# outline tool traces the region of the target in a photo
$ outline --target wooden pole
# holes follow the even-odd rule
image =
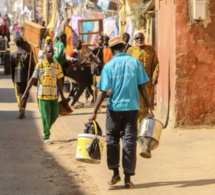
[[[25,0],[23,0],[22,10],[24,11],[25,7]],[[24,24],[24,14],[22,17],[22,21]]]
[[[33,19],[35,22],[36,18],[36,0],[33,0]]]
[[[49,0],[44,0],[43,5],[43,16],[46,26],[48,25],[49,21]]]

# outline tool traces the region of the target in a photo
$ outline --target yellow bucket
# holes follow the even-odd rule
[[[102,156],[104,144],[104,138],[100,136],[92,134],[78,134],[78,141],[76,153],[76,160],[79,161],[88,163],[99,164],[101,159],[94,159],[90,157],[87,151],[87,148],[90,146],[94,139],[95,138],[97,137],[99,140],[100,156]],[[94,121],[93,120],[94,124],[96,133],[97,135],[97,128]]]

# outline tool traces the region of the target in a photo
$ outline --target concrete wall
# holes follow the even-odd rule
[[[176,70],[176,92],[175,96],[176,110],[176,125],[215,124],[215,86],[214,88],[215,79],[215,17],[214,13],[215,9],[215,0],[207,0],[206,15],[206,20],[205,20],[199,24],[191,26],[189,24],[189,5],[187,0],[177,0],[176,3]]]
[[[169,115],[169,122],[174,126],[175,118],[175,70],[176,58],[175,53],[176,55],[175,47],[176,49],[175,40],[175,5],[173,0],[156,0],[157,26],[157,50],[159,61],[160,69],[158,85],[157,113],[156,117],[162,121],[165,125]]]

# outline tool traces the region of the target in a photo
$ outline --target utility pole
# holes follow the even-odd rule
[[[43,16],[46,26],[48,25],[49,21],[49,0],[44,0],[43,5]]]
[[[25,8],[25,0],[23,0],[22,4],[23,2],[22,7],[23,12]],[[22,21],[24,24],[24,14],[22,17]]]
[[[33,0],[33,19],[35,22],[36,18],[36,0]]]

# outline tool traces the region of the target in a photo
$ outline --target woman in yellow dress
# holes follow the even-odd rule
[[[158,81],[159,67],[159,63],[156,52],[153,46],[147,45],[144,44],[144,40],[145,38],[143,32],[139,31],[135,33],[135,37],[134,39],[136,43],[137,46],[130,47],[127,51],[127,54],[139,60],[143,66],[148,76],[150,81],[146,84],[146,86],[148,93],[149,98],[152,109],[154,108],[154,99],[155,93],[154,86],[156,85]],[[146,104],[144,100],[140,94],[139,96],[140,106],[139,115],[139,119],[145,118],[148,114],[148,109]]]

